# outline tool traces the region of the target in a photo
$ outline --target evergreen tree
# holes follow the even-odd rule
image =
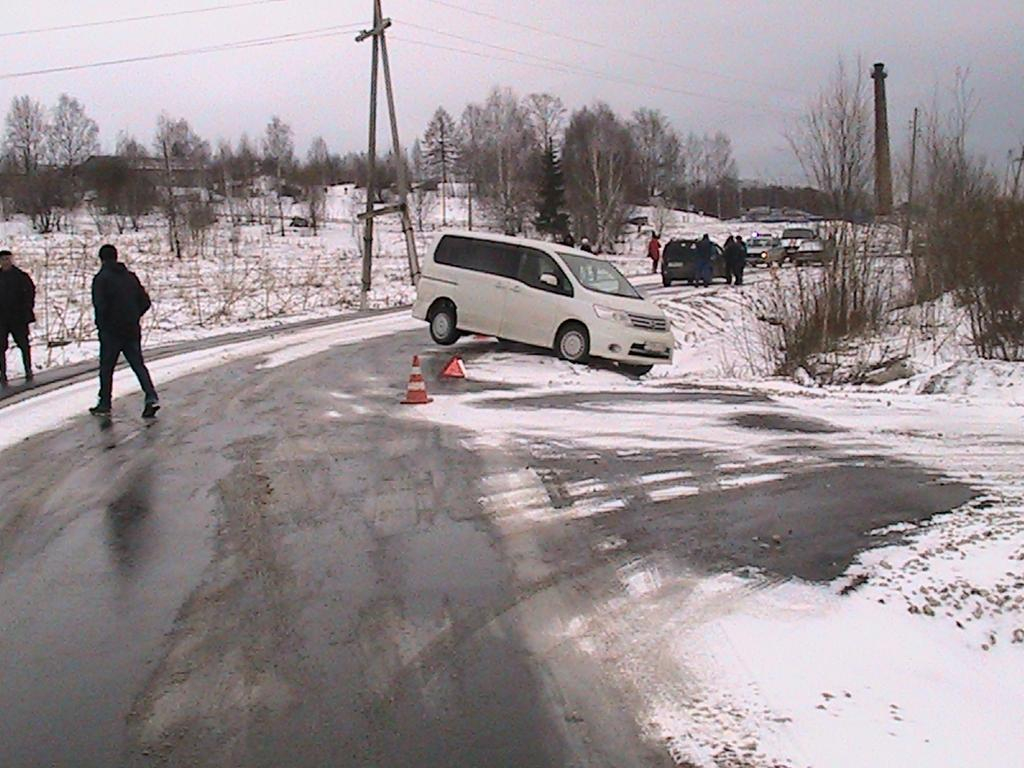
[[[428,170],[440,180],[442,207],[442,225],[446,225],[446,188],[458,161],[458,149],[459,139],[453,118],[443,107],[439,107],[427,127],[422,146],[423,158]]]
[[[534,221],[536,227],[541,233],[556,237],[565,236],[569,231],[569,218],[565,210],[565,190],[563,173],[561,167],[561,160],[553,143],[549,142],[542,158],[540,193],[537,208],[537,216]]]

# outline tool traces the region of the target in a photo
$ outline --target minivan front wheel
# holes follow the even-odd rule
[[[590,350],[590,342],[588,330],[581,323],[570,323],[561,328],[556,339],[555,350],[560,357],[573,363],[584,363],[588,359]]]
[[[460,335],[457,329],[456,311],[453,304],[445,302],[435,307],[430,317],[430,334],[435,343],[445,346],[455,343]]]

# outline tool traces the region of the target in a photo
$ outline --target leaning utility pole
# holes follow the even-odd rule
[[[909,244],[915,180],[916,156],[916,150],[918,135],[918,121],[919,111],[916,107],[913,112],[911,154],[908,183],[908,191],[902,235],[901,248],[901,253],[907,253]]]
[[[372,279],[372,261],[374,218],[381,215],[400,213],[406,244],[411,280],[414,286],[419,278],[420,272],[413,227],[408,207],[408,179],[400,142],[385,33],[386,29],[391,26],[391,20],[383,17],[380,0],[374,0],[373,19],[373,29],[360,32],[355,41],[361,42],[369,38],[373,39],[371,75],[366,203],[366,211],[357,217],[365,223],[363,247],[362,281],[360,299],[360,307],[366,310]],[[379,207],[375,206],[376,188],[376,135],[378,63],[382,62],[392,138],[392,152],[396,166],[398,193],[398,203]]]
[[[1016,200],[1019,192],[1021,180],[1022,170],[1024,167],[1024,145],[1021,146],[1021,156],[1015,160],[1016,168],[1012,190],[1011,199]]]
[[[887,76],[883,63],[875,63],[871,76],[874,82],[875,120],[875,176],[876,212],[880,215],[889,215],[892,211],[892,180],[885,82]]]

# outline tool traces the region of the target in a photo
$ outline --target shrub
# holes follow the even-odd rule
[[[927,224],[922,259],[927,267],[940,271],[935,280],[950,287],[959,304],[965,308],[970,319],[973,346],[980,357],[1024,362],[1024,202],[998,198],[989,192],[966,197],[943,209],[933,212]]]
[[[762,302],[759,311],[771,340],[769,346],[775,353],[774,367],[777,374],[790,376],[800,368],[808,368],[810,360],[822,354],[836,351],[845,340],[877,329],[888,310],[892,307],[895,290],[890,271],[867,253],[871,232],[859,237],[853,227],[844,224],[835,234],[835,256],[820,269],[796,271],[788,280],[778,280]]]

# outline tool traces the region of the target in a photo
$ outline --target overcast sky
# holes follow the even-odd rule
[[[681,132],[723,130],[732,136],[742,177],[789,180],[798,178],[782,135],[785,126],[828,77],[838,56],[885,62],[894,153],[905,148],[913,106],[928,106],[952,84],[957,67],[967,67],[980,104],[971,133],[974,146],[1002,171],[1010,148],[1024,140],[1024,2],[986,0],[750,0],[746,2],[673,0],[384,0],[384,13],[395,20],[390,45],[402,139],[410,144],[439,104],[457,116],[467,102],[482,100],[493,84],[509,85],[522,94],[543,90],[559,95],[572,108],[603,99],[624,115],[641,106],[661,108]],[[121,129],[150,141],[158,112],[184,117],[207,139],[261,134],[270,115],[278,114],[293,126],[301,154],[312,137],[321,133],[335,151],[365,149],[370,47],[346,33],[320,39],[43,75],[0,79],[0,105],[24,93],[51,105],[62,91],[77,96],[100,125],[104,147],[110,149]],[[2,0],[0,75],[208,46],[366,21],[371,17],[371,0],[282,0],[200,14],[30,35],[9,35],[19,30],[240,3],[245,0],[40,0],[33,2]],[[522,57],[499,47],[561,62],[626,83],[609,81],[590,74],[553,71],[551,62],[522,63]],[[450,7],[460,6],[534,27],[535,32]],[[517,63],[416,45],[411,41],[471,50]],[[570,36],[593,45],[543,34],[542,30]]]

